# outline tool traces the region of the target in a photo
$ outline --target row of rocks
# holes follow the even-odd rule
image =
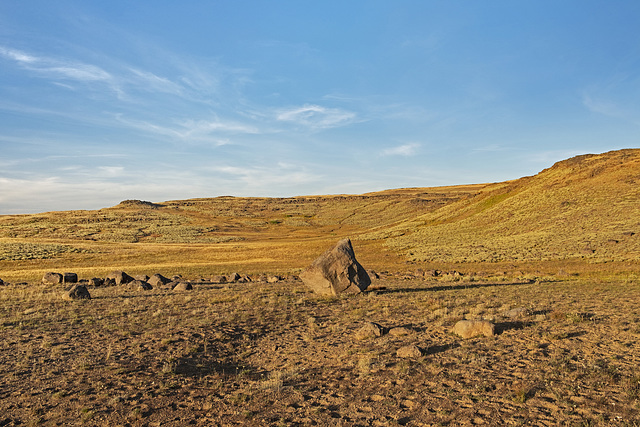
[[[147,282],[153,286],[157,286],[164,285],[170,282],[181,282],[185,280],[180,275],[176,275],[171,278],[167,278],[159,274],[155,274],[151,277],[144,275],[132,276],[123,271],[118,270],[110,273],[104,278],[99,278],[95,277],[87,280],[78,280],[77,273],[63,273],[49,272],[45,273],[42,279],[42,283],[47,285],[66,284],[74,284],[80,282],[86,282],[85,284],[96,287],[103,286],[117,286],[137,281]],[[214,276],[209,279],[198,279],[197,281],[203,283],[221,284],[232,283],[240,283],[259,282],[276,283],[286,279],[282,276],[276,275],[261,275],[254,277],[245,275],[243,276],[238,273],[234,273],[227,275],[220,275]]]
[[[145,291],[151,290],[155,288],[176,291],[186,291],[194,289],[192,282],[183,280],[182,276],[178,275],[168,278],[158,273],[151,276],[144,275],[132,276],[121,270],[110,272],[105,278],[97,278],[85,279],[78,281],[77,274],[73,273],[62,273],[48,272],[43,277],[42,282],[49,285],[62,284],[75,284],[68,291],[64,293],[63,298],[70,300],[91,298],[88,287],[116,286],[126,285],[130,289]],[[242,276],[236,272],[229,275],[215,276],[208,280],[199,278],[199,283],[214,283],[218,284],[235,283],[247,283],[253,281],[275,283],[285,279],[281,276],[269,276],[265,275],[259,276],[254,279],[249,276]]]

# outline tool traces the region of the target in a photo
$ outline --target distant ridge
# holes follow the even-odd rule
[[[115,267],[143,270],[153,265],[172,270],[183,268],[189,271],[236,270],[241,266],[256,271],[290,270],[304,267],[338,239],[349,237],[364,263],[382,268],[397,268],[413,262],[435,265],[462,263],[498,263],[576,260],[592,263],[640,261],[640,149],[628,149],[599,154],[578,156],[559,162],[535,175],[501,183],[424,188],[407,188],[355,195],[304,196],[285,198],[246,197],[221,197],[178,200],[156,203],[138,200],[126,200],[114,207],[91,211],[72,211],[0,216],[0,270],[16,271],[16,263],[39,260],[22,268],[51,268],[63,260],[79,267],[92,268],[97,262]]]
[[[626,149],[601,154],[583,155],[561,161],[533,176],[489,186],[473,197],[450,204],[438,210],[418,217],[383,232],[389,246],[417,261],[471,261],[475,262],[510,261],[528,261],[582,258],[599,262],[636,260],[640,258],[640,149]]]

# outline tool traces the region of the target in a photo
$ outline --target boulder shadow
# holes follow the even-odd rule
[[[527,281],[521,281],[519,282],[491,283],[479,283],[471,284],[471,283],[451,285],[435,286],[429,286],[413,288],[394,288],[380,287],[368,291],[379,295],[399,293],[437,292],[445,291],[473,289],[508,286],[519,286],[531,284],[533,282]]]
[[[425,349],[424,354],[425,355],[432,355],[444,352],[461,346],[459,342],[454,342],[452,343],[440,345],[434,345],[429,347]]]
[[[520,321],[512,321],[510,322],[501,322],[495,324],[495,331],[496,335],[499,335],[506,331],[511,330],[519,330],[523,329],[531,324],[530,322]]]

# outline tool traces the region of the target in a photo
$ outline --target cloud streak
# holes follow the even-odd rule
[[[303,106],[282,110],[277,113],[276,119],[281,122],[286,122],[316,130],[328,129],[347,125],[353,123],[358,116],[353,112],[337,108],[329,108],[317,105],[308,104]]]
[[[46,78],[69,80],[73,80],[83,82],[112,82],[113,78],[111,74],[97,66],[80,62],[43,57],[34,56],[21,51],[4,47],[0,47],[0,55],[15,62],[24,69],[34,72]]]
[[[410,143],[402,145],[388,148],[382,151],[382,156],[403,156],[407,157],[415,155],[421,144],[414,143]]]

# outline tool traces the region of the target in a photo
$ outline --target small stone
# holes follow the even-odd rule
[[[417,358],[422,357],[422,352],[417,346],[413,345],[408,345],[398,349],[396,355],[401,358]]]
[[[147,291],[148,290],[152,290],[153,286],[148,283],[149,282],[138,280],[136,280],[131,283],[131,286],[139,290]]]
[[[413,330],[409,328],[405,327],[394,327],[389,330],[389,334],[393,336],[404,336],[409,335],[413,333]]]
[[[110,273],[106,278],[107,279],[112,279],[114,280],[116,285],[120,285],[129,283],[134,281],[135,279],[123,271],[119,270]]]
[[[223,284],[227,283],[227,277],[222,275],[217,275],[219,276],[214,276],[210,279],[212,283]]]
[[[241,278],[241,276],[236,272],[234,272],[226,277],[226,281],[231,283],[239,281]]]
[[[58,284],[63,283],[63,278],[62,274],[58,273],[50,272],[48,272],[44,274],[42,281],[43,284]]]
[[[146,281],[154,287],[160,288],[167,284],[171,282],[171,280],[158,273],[156,273],[146,280]]]
[[[104,285],[104,279],[100,278],[91,278],[89,281],[89,285],[93,286],[94,287],[99,287]]]
[[[503,313],[504,318],[505,317],[512,318],[518,318],[523,317],[528,315],[529,313],[528,309],[524,307],[519,307],[507,311]]]
[[[91,295],[85,285],[74,285],[70,290],[63,295],[63,298],[67,300],[86,299],[91,299]]]
[[[179,282],[173,287],[173,291],[183,291],[192,290],[193,288],[193,286],[188,282]]]
[[[357,331],[355,335],[356,339],[363,340],[365,339],[381,337],[384,333],[384,328],[378,324],[371,322],[367,322]]]
[[[67,284],[77,283],[78,281],[78,275],[75,273],[69,272],[65,272],[63,275],[63,281],[65,284],[69,283]]]
[[[479,336],[484,336],[489,337],[495,335],[495,325],[489,321],[473,320],[461,320],[456,323],[453,328],[453,333],[454,333],[465,339],[474,337]]]

